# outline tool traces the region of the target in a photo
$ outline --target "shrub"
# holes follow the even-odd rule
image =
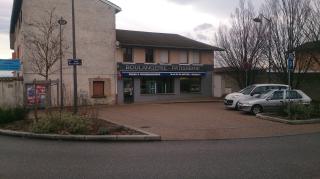
[[[27,117],[28,112],[29,111],[24,108],[20,107],[18,107],[16,108],[1,109],[0,107],[0,124],[4,124],[9,123],[16,121],[23,120]]]
[[[98,130],[98,134],[101,135],[106,135],[110,134],[110,132],[107,128],[103,127],[100,127]]]
[[[34,120],[31,126],[31,131],[35,133],[44,133],[51,134],[49,133],[66,134],[85,134],[88,132],[90,125],[90,121],[86,119],[83,117],[77,115],[73,115],[69,113],[63,113],[60,119],[60,113],[53,113],[55,114],[50,114],[40,118],[38,120]]]
[[[304,120],[309,119],[311,118],[312,108],[309,106],[298,104],[293,104],[289,106],[291,107],[287,109],[288,111],[288,115],[291,114],[290,116],[289,116],[291,120]],[[289,114],[289,110],[290,108],[290,112]]]
[[[305,104],[290,104],[290,109],[288,105],[289,104],[285,105],[284,105],[279,112],[278,115],[282,116],[286,116],[289,117],[290,120],[305,120],[313,118],[320,117],[320,113],[319,108],[320,110],[319,104],[303,105]]]

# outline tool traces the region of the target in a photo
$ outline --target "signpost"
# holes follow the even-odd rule
[[[80,59],[68,59],[68,65],[71,66],[75,66],[73,65],[80,66],[82,65],[82,60]]]
[[[21,65],[20,60],[16,59],[17,60],[13,60],[7,59],[8,60],[0,59],[0,71],[20,71]]]
[[[288,82],[289,90],[291,90],[291,71],[294,70],[294,55],[293,53],[289,53],[288,58],[288,62],[287,66],[288,70]],[[288,108],[289,118],[291,118],[291,108],[290,106],[291,104],[289,99],[288,104]]]
[[[294,68],[294,55],[293,53],[289,53],[288,60],[287,69],[288,67],[288,81],[289,89],[291,89],[291,72]]]

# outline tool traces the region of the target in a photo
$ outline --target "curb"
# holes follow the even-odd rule
[[[24,132],[0,129],[0,135],[12,136],[17,137],[21,137],[39,139],[57,140],[76,141],[134,141],[161,141],[161,136],[156,134],[151,133],[137,128],[125,125],[121,125],[116,123],[115,124],[128,128],[132,129],[144,134],[145,135],[70,135],[48,134],[39,134],[28,132]],[[115,122],[111,121],[109,121],[113,123]]]
[[[256,117],[260,119],[267,120],[275,122],[277,122],[293,125],[305,124],[309,124],[320,123],[320,119],[301,120],[289,120],[277,117],[273,117],[261,114],[257,114]]]
[[[210,103],[223,102],[223,100],[197,100],[193,101],[175,101],[169,102],[171,101],[162,102],[157,103],[159,104],[169,104],[184,103]]]
[[[138,105],[153,104],[176,104],[191,103],[220,103],[224,101],[222,100],[192,100],[188,101],[165,101],[149,102],[137,102],[133,104],[128,104],[131,105]],[[120,105],[129,105],[127,104],[117,104]]]

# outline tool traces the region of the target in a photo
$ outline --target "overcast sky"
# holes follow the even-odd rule
[[[230,15],[238,5],[238,0],[110,0],[114,3],[121,7],[122,11],[116,15],[117,28],[122,29],[157,32],[176,33],[201,41],[208,43],[212,43],[213,37],[215,31],[221,23],[226,24],[228,22]],[[13,0],[0,0],[0,59],[6,59],[11,58],[11,53],[9,45],[9,32],[11,13]],[[256,7],[260,5],[263,0],[253,0],[253,2]]]

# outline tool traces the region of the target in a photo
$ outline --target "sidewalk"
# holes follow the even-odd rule
[[[254,116],[235,111],[224,109],[223,103],[215,102],[205,103],[188,103],[144,104],[140,104],[112,106],[101,109],[99,114],[102,119],[113,121],[117,123],[132,126],[150,132],[161,135],[163,140],[201,140],[224,139],[244,138],[265,137],[289,135],[308,133],[320,132],[320,124],[298,125],[291,125],[268,121],[259,119]]]

